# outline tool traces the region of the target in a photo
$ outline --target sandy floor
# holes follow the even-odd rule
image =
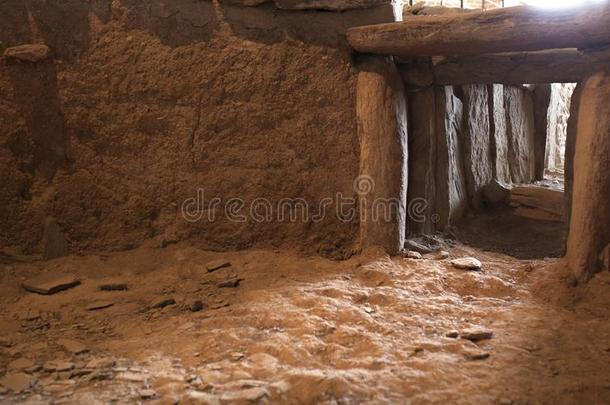
[[[609,277],[603,274],[586,286],[570,287],[556,261],[524,261],[459,246],[451,250],[451,257],[474,256],[483,261],[483,271],[471,272],[451,268],[448,260],[391,258],[375,250],[341,263],[287,252],[253,251],[220,254],[201,251],[184,245],[175,245],[162,249],[147,247],[117,254],[65,258],[48,263],[16,261],[3,257],[0,306],[0,383],[16,382],[29,387],[18,394],[1,387],[0,402],[116,403],[250,403],[319,404],[398,403],[496,403],[500,404],[559,403],[608,403],[610,399],[610,366]],[[26,292],[19,286],[25,279],[41,272],[78,274],[82,284],[49,297]],[[471,330],[492,331],[494,337],[476,343],[451,335]],[[230,260],[232,266],[208,273],[206,263],[219,258]],[[100,284],[127,283],[127,291],[99,291]],[[157,309],[155,305],[170,299],[176,303]],[[91,311],[94,302],[113,306]],[[238,287],[219,288],[219,283],[233,284],[239,278]],[[202,311],[192,312],[198,299],[203,303]]]

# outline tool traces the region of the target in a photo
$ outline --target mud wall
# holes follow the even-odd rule
[[[350,254],[358,238],[358,219],[342,220],[333,214],[313,219],[323,198],[341,196],[356,197],[352,184],[359,171],[360,145],[357,133],[355,94],[357,71],[343,34],[349,26],[393,21],[391,6],[384,1],[355,2],[332,8],[341,12],[328,12],[328,2],[292,2],[169,0],[95,0],[87,2],[71,0],[0,2],[0,50],[22,44],[45,43],[50,47],[51,57],[39,63],[0,63],[0,248],[13,247],[26,253],[39,251],[45,217],[54,216],[67,236],[72,251],[131,248],[152,237],[167,241],[191,239],[206,249],[232,249],[260,246],[307,246],[319,253],[340,256]],[[190,222],[185,220],[181,207],[186,200],[198,204]],[[278,203],[286,198],[292,199],[287,216],[278,222]],[[290,214],[302,215],[301,199],[309,204],[307,220],[290,221]],[[254,220],[249,210],[256,199],[265,199]],[[232,198],[239,198],[245,205],[228,207]],[[331,201],[326,212],[335,212]]]

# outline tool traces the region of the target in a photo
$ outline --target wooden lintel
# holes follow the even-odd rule
[[[522,6],[457,14],[426,16],[416,16],[406,19],[402,22],[356,27],[348,30],[347,37],[350,44],[357,52],[370,53],[409,57],[437,56],[458,56],[510,52],[521,52],[565,48],[587,49],[610,43],[610,4],[553,10]]]

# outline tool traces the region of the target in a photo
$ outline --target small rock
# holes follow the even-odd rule
[[[482,266],[481,262],[475,258],[469,257],[464,258],[460,258],[452,260],[451,263],[452,266],[458,269],[476,271],[480,270]]]
[[[222,268],[229,267],[231,266],[231,262],[227,260],[223,259],[217,259],[219,260],[214,260],[206,264],[206,268],[208,272],[212,272],[218,270]]]
[[[189,306],[189,310],[193,312],[198,312],[202,310],[203,310],[204,306],[202,301],[200,300],[194,300],[190,302]]]
[[[511,190],[506,186],[495,180],[483,187],[482,191],[482,195],[484,203],[489,206],[494,206],[505,205],[509,204],[511,196]]]
[[[157,397],[157,393],[153,390],[149,389],[143,389],[145,390],[141,390],[139,393],[141,399],[152,399]]]
[[[52,372],[54,371],[57,372],[71,371],[74,367],[74,363],[68,361],[62,360],[52,360],[54,361],[49,361],[45,363],[44,362],[43,368],[45,371]]]
[[[230,356],[233,361],[239,361],[245,358],[245,354],[244,354],[240,352],[233,352],[235,353],[231,353]]]
[[[221,401],[226,402],[251,402],[258,401],[267,396],[268,396],[268,391],[263,388],[257,387],[255,388],[251,388],[238,391],[231,391],[226,393],[221,396]]]
[[[163,308],[172,305],[176,304],[176,303],[175,299],[171,298],[163,298],[156,302],[151,305],[151,308]]]
[[[243,279],[238,278],[235,278],[227,280],[218,283],[218,288],[235,288],[239,286],[239,284]]]
[[[455,331],[451,331],[449,332],[448,332],[444,335],[448,338],[452,338],[454,339],[459,337],[459,332]]]
[[[92,302],[86,306],[86,309],[90,311],[94,311],[108,308],[114,305],[114,302],[110,301],[100,300]]]
[[[416,251],[413,251],[409,250],[411,251],[406,251],[404,254],[405,257],[408,258],[417,260],[422,259],[422,254]]]
[[[73,354],[79,354],[84,353],[89,351],[89,350],[86,346],[79,342],[74,340],[68,339],[60,339],[57,341],[58,345],[62,346],[64,349]]]
[[[22,392],[28,389],[32,385],[33,381],[32,377],[24,373],[9,373],[4,376],[0,381],[0,385],[16,393]]]
[[[49,260],[67,256],[69,252],[68,242],[61,228],[54,218],[48,217],[45,221],[43,236],[43,260]]]
[[[487,359],[491,356],[488,352],[475,350],[469,350],[464,352],[464,355],[467,360],[471,360],[475,361],[478,360],[483,360]]]
[[[491,339],[493,336],[493,332],[488,330],[465,330],[467,331],[462,331],[460,334],[460,338],[472,341],[473,342],[477,342],[479,341]]]
[[[124,283],[108,283],[106,284],[102,284],[98,286],[99,290],[104,291],[124,291],[128,290],[128,284]]]
[[[413,240],[406,240],[404,246],[406,250],[408,250],[415,251],[421,254],[424,254],[431,253],[432,250],[428,247],[424,245]]]
[[[8,369],[11,370],[19,370],[19,371],[28,369],[34,367],[35,363],[31,360],[23,357],[16,360],[15,360],[8,364]]]
[[[49,47],[43,44],[26,44],[8,48],[4,51],[4,56],[7,61],[16,62],[25,62],[36,63],[44,60],[48,58],[50,54],[50,50]]]
[[[54,275],[44,275],[25,281],[22,285],[25,290],[44,295],[51,295],[74,287],[80,284],[79,279],[73,275],[62,275],[58,276]]]

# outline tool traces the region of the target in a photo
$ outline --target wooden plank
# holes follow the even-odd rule
[[[406,83],[416,87],[422,87],[432,84],[441,85],[486,84],[498,83],[505,84],[568,83],[577,82],[598,70],[601,65],[610,65],[610,51],[591,53],[587,53],[573,49],[560,49],[547,51],[512,53],[491,54],[467,57],[434,57],[425,62],[420,59],[416,61],[409,61],[403,60],[399,65],[403,77]]]
[[[610,5],[597,5],[585,7],[551,10],[523,6],[456,14],[429,16],[415,16],[398,23],[392,23],[350,28],[347,33],[347,38],[351,46],[358,52],[392,55],[407,57],[432,56],[455,56],[485,54],[508,52],[520,52],[564,48],[577,48],[584,49],[610,44]]]

